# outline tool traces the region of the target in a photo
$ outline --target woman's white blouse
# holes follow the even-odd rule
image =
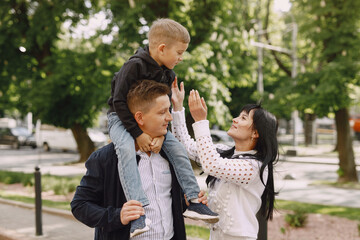
[[[187,151],[190,159],[194,160],[201,163],[203,171],[219,179],[212,188],[209,189],[209,207],[220,215],[220,221],[211,227],[211,231],[216,231],[210,235],[219,236],[223,239],[230,238],[237,236],[257,238],[258,230],[258,222],[256,218],[256,214],[260,208],[261,204],[261,196],[264,190],[264,186],[260,179],[259,174],[261,163],[254,159],[243,156],[244,152],[239,152],[235,151],[234,158],[230,159],[226,158],[222,158],[216,149],[227,150],[228,146],[220,144],[214,145],[211,138],[209,126],[209,122],[206,120],[195,122],[193,126],[196,143],[189,135],[186,125],[184,108],[183,111],[173,112],[172,132],[179,141],[183,144]],[[266,183],[268,174],[266,168],[263,175],[264,182]]]

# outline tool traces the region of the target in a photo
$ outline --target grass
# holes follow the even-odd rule
[[[17,195],[11,195],[7,194],[2,191],[0,191],[0,198],[16,201],[17,201],[29,204],[35,204],[35,199],[32,197],[23,196]],[[70,212],[70,202],[66,201],[56,201],[46,200],[42,199],[42,206],[59,209],[65,210],[69,210]]]
[[[360,208],[354,208],[337,206],[333,206],[316,204],[302,203],[293,201],[277,200],[276,203],[276,208],[280,210],[288,210],[295,211],[300,208],[304,210],[305,213],[312,213],[325,214],[333,216],[347,218],[347,219],[360,221]]]
[[[192,225],[185,225],[186,229],[186,235],[188,236],[195,237],[201,239],[209,239],[210,235],[210,232],[208,228],[206,228],[198,226]]]
[[[42,174],[41,179],[42,191],[48,191],[53,190],[56,195],[65,195],[69,193],[74,192],[81,179],[82,176],[68,177],[60,176],[56,176],[48,174]],[[34,186],[34,174],[30,173],[16,172],[6,171],[0,170],[0,182],[7,184],[21,183],[24,186]]]
[[[313,185],[327,185],[333,187],[348,189],[353,189],[360,190],[360,183],[356,182],[350,182],[344,183],[328,181],[316,181],[311,184]]]

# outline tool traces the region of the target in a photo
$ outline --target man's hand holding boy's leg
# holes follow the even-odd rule
[[[145,214],[145,212],[143,208],[141,203],[135,200],[131,200],[127,202],[123,205],[123,206],[120,213],[120,219],[122,224],[125,225],[129,224],[129,222],[137,219],[141,217],[140,216]]]

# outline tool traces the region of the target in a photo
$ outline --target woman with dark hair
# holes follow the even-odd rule
[[[188,151],[189,158],[200,163],[204,172],[208,174],[207,182],[209,190],[209,208],[219,213],[220,221],[210,227],[210,240],[253,240],[257,238],[259,228],[256,216],[258,211],[267,219],[272,219],[275,195],[273,173],[273,165],[278,161],[277,120],[273,115],[256,104],[249,104],[242,108],[239,116],[233,119],[232,125],[227,133],[235,141],[235,146],[231,148],[224,145],[214,145],[211,138],[207,116],[207,107],[204,99],[200,97],[197,91],[191,90],[189,98],[189,106],[190,112],[195,122],[193,126],[196,143],[189,135],[186,126],[183,104],[184,94],[184,87],[182,82],[179,89],[176,82],[172,85],[173,118],[172,129],[174,134]]]

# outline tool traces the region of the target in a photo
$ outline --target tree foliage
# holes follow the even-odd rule
[[[325,116],[330,113],[334,113],[335,115],[337,134],[337,147],[339,154],[339,166],[343,175],[339,176],[339,181],[358,181],[351,138],[349,122],[349,108],[354,101],[353,96],[354,85],[359,85],[360,35],[358,30],[359,22],[358,13],[360,9],[360,1],[338,1],[334,0],[322,1],[314,1],[298,0],[294,1],[301,24],[300,30],[305,44],[312,46],[305,51],[307,60],[304,65],[306,71],[298,76],[296,87],[297,96],[294,101],[298,109],[311,112],[321,116]]]
[[[305,97],[299,97],[296,101],[296,106],[300,109],[304,110],[308,108],[312,109],[317,115],[322,116],[340,109],[349,107],[352,103],[352,97],[353,85],[359,85],[359,62],[360,38],[358,30],[359,25],[358,12],[360,9],[360,3],[357,1],[294,1],[299,21],[301,23],[300,28],[301,38],[304,39],[301,43],[304,49],[301,57],[304,61],[305,73],[299,75],[296,87],[300,95]]]
[[[75,24],[89,15],[89,10],[84,1],[53,0],[45,1],[6,0],[1,2],[0,9],[0,29],[1,35],[0,42],[1,56],[0,73],[4,82],[1,89],[1,94],[8,96],[1,100],[1,104],[8,104],[19,110],[21,115],[31,111],[36,118],[40,118],[44,122],[63,127],[72,127],[76,125],[83,126],[76,128],[84,132],[98,107],[94,105],[90,107],[83,107],[87,104],[93,104],[92,96],[97,98],[98,94],[90,94],[85,89],[89,90],[96,85],[84,85],[84,77],[93,76],[94,72],[90,73],[91,68],[87,67],[88,71],[77,76],[76,70],[82,69],[87,58],[67,51],[61,51],[57,45],[64,21],[68,20]],[[79,86],[89,97],[86,101],[78,95],[74,94]],[[80,150],[81,157],[84,161],[89,154]],[[73,60],[73,64],[80,69],[73,69],[68,60]],[[77,83],[70,84],[68,80],[77,79]],[[87,136],[85,145],[92,143]],[[72,108],[76,102],[78,106]]]
[[[327,1],[292,0],[291,12],[281,15],[272,10],[273,0],[226,0],[169,0],[85,0],[51,0],[47,1],[25,0],[2,0],[0,4],[0,116],[12,113],[25,114],[30,111],[43,122],[72,129],[75,136],[82,136],[87,127],[91,127],[100,110],[106,106],[106,101],[110,94],[110,83],[113,75],[139,47],[147,44],[147,33],[152,22],[158,18],[171,18],[186,26],[191,36],[191,41],[183,62],[174,68],[180,81],[184,81],[186,90],[198,89],[207,102],[210,122],[226,129],[231,122],[231,117],[239,114],[239,110],[242,105],[262,99],[263,106],[279,117],[289,119],[293,110],[325,116],[331,113],[342,112],[352,104],[355,95],[352,91],[353,86],[359,86],[359,22],[358,15],[360,1]],[[286,26],[295,20],[298,24],[297,54],[301,71],[295,81],[291,77],[291,55],[263,50],[264,92],[262,96],[256,89],[258,65],[256,47],[251,45],[252,40],[259,41],[291,49],[291,35]],[[77,25],[84,25],[97,16],[104,16],[98,29],[81,37],[77,35]],[[89,144],[88,140],[79,140],[80,146]],[[257,35],[262,28],[268,30],[267,34]],[[82,161],[89,154],[90,150],[82,155]]]

